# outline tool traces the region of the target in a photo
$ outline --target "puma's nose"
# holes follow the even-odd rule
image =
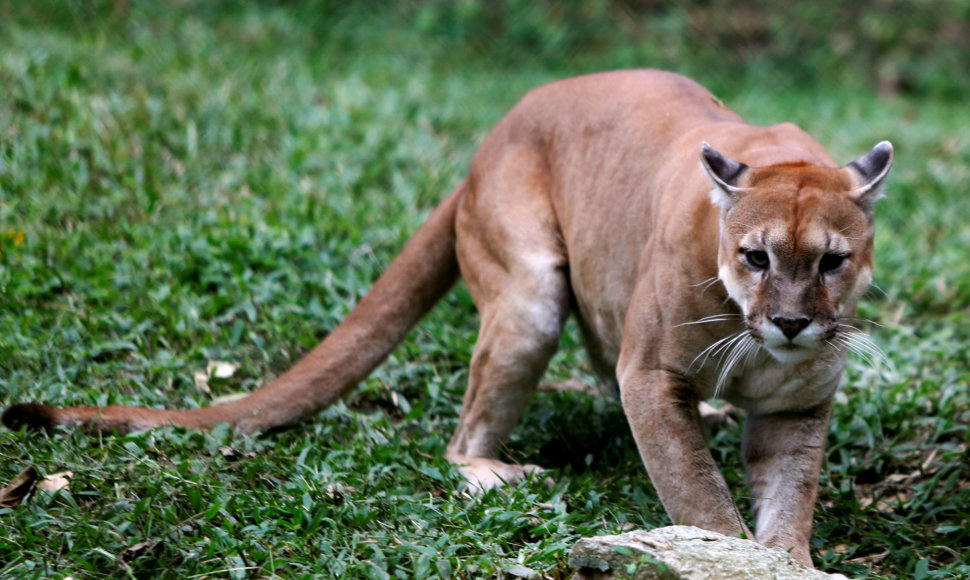
[[[797,319],[776,317],[770,319],[783,333],[787,337],[789,341],[793,340],[799,333],[811,323],[811,320],[807,318],[795,318]]]

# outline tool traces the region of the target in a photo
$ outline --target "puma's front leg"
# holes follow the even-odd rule
[[[726,484],[711,455],[701,430],[696,395],[692,387],[683,377],[664,370],[638,371],[624,373],[620,378],[622,403],[640,453],[651,480],[668,514],[675,524],[693,525],[728,535],[750,534],[739,515]]]
[[[744,449],[748,484],[753,500],[756,536],[759,542],[767,546],[791,549],[795,558],[806,565],[812,566],[809,549],[813,514],[828,427],[830,402],[807,412],[765,415],[750,414],[746,419]]]

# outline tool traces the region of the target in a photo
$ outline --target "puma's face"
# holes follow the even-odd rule
[[[811,357],[835,336],[841,318],[853,315],[855,303],[871,282],[873,227],[863,212],[846,194],[849,184],[832,191],[813,182],[816,174],[806,181],[794,179],[789,175],[780,180],[768,179],[740,199],[723,219],[719,255],[719,275],[733,300],[741,306],[749,333],[779,361],[796,363]],[[806,169],[810,174],[819,171]]]
[[[717,186],[711,197],[721,208],[721,228],[718,254],[719,276],[732,299],[741,307],[748,333],[777,360],[794,364],[810,358],[831,345],[840,331],[848,331],[857,301],[872,281],[873,231],[871,204],[879,194],[875,188],[890,166],[892,149],[881,144],[872,153],[843,169],[829,169],[803,163],[759,168],[742,166],[725,179],[714,168],[723,156],[714,163],[706,160]],[[876,178],[865,176],[877,165]]]

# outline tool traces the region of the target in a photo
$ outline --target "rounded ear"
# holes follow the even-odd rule
[[[736,161],[718,152],[705,141],[701,150],[701,165],[714,187],[710,194],[712,203],[719,206],[724,210],[730,209],[743,190],[736,186],[742,174],[748,169],[747,165]]]
[[[881,141],[870,152],[848,164],[845,168],[854,173],[859,185],[848,194],[867,214],[871,214],[873,204],[884,196],[883,187],[884,180],[893,164],[894,152],[891,143],[887,141]]]

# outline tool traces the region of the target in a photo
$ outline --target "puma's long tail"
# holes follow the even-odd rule
[[[286,373],[240,400],[206,408],[179,411],[120,406],[59,408],[27,403],[10,406],[2,415],[2,424],[15,429],[23,426],[50,429],[58,425],[76,426],[108,432],[128,432],[168,424],[207,429],[224,422],[231,424],[240,432],[251,433],[297,422],[314,414],[345,395],[385,359],[406,334],[452,286],[459,276],[455,245],[455,220],[459,201],[465,187],[463,183],[445,199],[410,240],[352,312],[317,346]]]

